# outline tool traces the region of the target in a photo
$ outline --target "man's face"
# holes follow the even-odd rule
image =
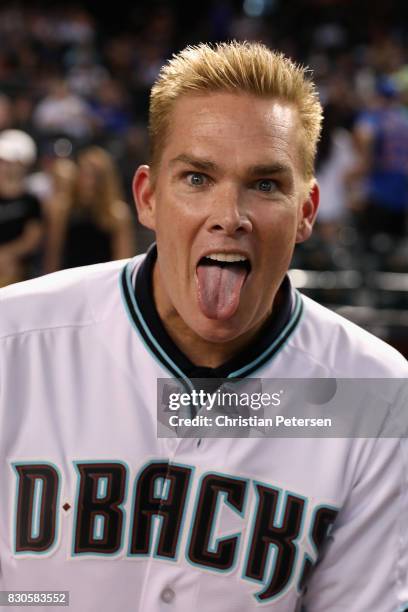
[[[157,232],[158,262],[155,274],[155,295],[159,311],[169,317],[179,317],[197,335],[210,342],[227,342],[258,328],[271,312],[275,295],[288,268],[296,241],[301,241],[309,237],[317,206],[317,187],[310,193],[303,174],[303,161],[300,156],[300,126],[296,108],[273,99],[263,99],[250,95],[221,92],[180,98],[175,104],[154,184],[148,167],[142,166],[136,174],[134,188],[141,222]]]

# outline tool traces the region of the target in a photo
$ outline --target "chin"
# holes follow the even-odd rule
[[[234,340],[245,332],[247,328],[243,328],[242,323],[240,325],[234,316],[230,320],[225,320],[209,319],[207,318],[203,321],[197,322],[193,327],[193,331],[204,340],[216,344],[220,344],[227,343]]]

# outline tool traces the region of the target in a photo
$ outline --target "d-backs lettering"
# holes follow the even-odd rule
[[[306,512],[307,498],[263,483],[216,472],[203,474],[198,485],[185,553],[189,563],[219,572],[230,572],[240,559],[243,579],[255,581],[264,586],[255,596],[260,601],[269,601],[283,594],[297,575],[296,588],[301,592],[322,548],[323,543],[339,511],[332,506],[318,505],[310,512]],[[174,561],[178,559],[180,543],[186,526],[184,520],[194,473],[193,467],[158,459],[143,466],[133,484],[133,496],[127,552],[128,557],[152,556]],[[121,462],[85,462],[73,462],[77,475],[77,490],[75,502],[72,556],[91,555],[113,555],[122,551],[127,513],[124,509],[129,483],[127,466]],[[15,530],[13,547],[16,555],[36,555],[51,552],[56,541],[59,522],[61,478],[59,468],[49,463],[19,463],[13,464],[16,477]],[[251,523],[250,535],[244,551],[240,533],[217,538],[214,533],[216,520],[221,504],[225,504],[241,518]],[[250,486],[254,487],[255,499],[253,515],[245,515]],[[306,554],[304,544],[301,551],[298,542],[308,528],[306,542],[312,554]],[[160,517],[157,537],[153,543],[154,523]],[[268,561],[273,550],[272,570]],[[70,506],[67,501],[61,508],[68,510]]]

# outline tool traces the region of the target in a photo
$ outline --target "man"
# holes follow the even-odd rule
[[[177,377],[191,390],[191,378],[212,380],[246,378],[406,378],[406,360],[384,343],[293,291],[286,274],[295,244],[309,238],[318,206],[318,188],[313,178],[313,159],[320,128],[321,112],[316,92],[302,69],[260,44],[235,43],[187,48],[164,67],[152,91],[150,118],[152,160],[136,172],[134,190],[141,221],[156,232],[158,246],[129,262],[117,262],[63,272],[4,290],[1,322],[2,354],[1,590],[69,590],[72,610],[211,610],[234,612],[256,609],[323,612],[350,609],[354,612],[403,610],[408,599],[406,573],[407,508],[401,490],[404,480],[403,443],[395,439],[306,438],[302,439],[157,437],[157,379]],[[386,397],[387,414],[392,416],[403,388],[397,379]],[[384,403],[384,397],[373,390],[371,400]]]
[[[365,201],[362,207],[361,223],[363,232],[366,236],[369,248],[373,248],[372,238],[379,233],[389,234],[394,243],[407,235],[408,188],[408,118],[405,107],[401,104],[400,95],[395,85],[390,79],[383,77],[378,80],[375,93],[367,108],[358,116],[354,129],[354,136],[361,159],[354,174],[360,174],[360,178],[364,178],[366,189]]]

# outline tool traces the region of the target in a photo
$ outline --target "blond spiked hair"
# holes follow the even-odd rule
[[[232,41],[213,45],[203,43],[195,46],[189,46],[176,55],[163,66],[151,91],[149,115],[149,129],[151,152],[151,162],[153,173],[157,167],[168,130],[173,106],[178,98],[187,94],[202,94],[221,91],[252,94],[263,98],[270,97],[293,104],[298,110],[302,132],[302,147],[301,154],[304,161],[304,174],[308,181],[314,177],[314,160],[321,129],[322,109],[315,86],[307,76],[307,70],[291,61],[281,53],[271,51],[264,44]]]

